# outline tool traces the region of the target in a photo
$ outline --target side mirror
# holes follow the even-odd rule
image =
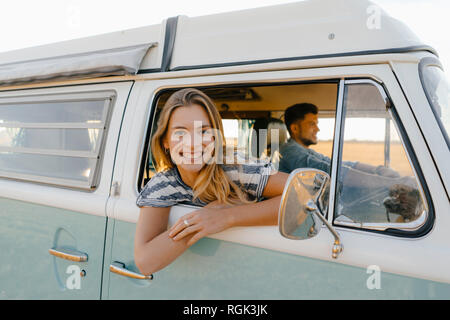
[[[324,217],[322,212],[327,212],[330,182],[330,178],[328,174],[320,170],[308,168],[300,168],[295,170],[290,174],[283,192],[279,213],[279,230],[282,236],[290,239],[299,240],[309,239],[317,235],[320,231],[324,223],[333,235],[335,239],[332,251],[332,257],[336,259],[343,249],[339,235]]]

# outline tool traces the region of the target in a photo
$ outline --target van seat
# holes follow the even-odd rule
[[[274,164],[275,168],[278,168],[278,164],[280,160],[280,155],[279,150],[282,145],[287,142],[288,138],[288,132],[285,124],[281,120],[275,119],[270,119],[267,128],[267,143],[265,151],[263,152],[263,156],[267,157]],[[275,148],[275,150],[271,150],[271,146]]]
[[[256,120],[252,128],[252,132],[250,142],[251,146],[255,144],[254,148],[250,150],[257,150],[257,154],[253,156],[259,158],[269,159],[278,169],[278,163],[280,159],[279,150],[281,145],[287,142],[288,138],[288,132],[286,127],[283,121],[275,118],[262,118]],[[276,150],[271,151],[272,143],[274,148],[276,148]],[[265,143],[262,147],[261,143],[262,144],[265,139]]]

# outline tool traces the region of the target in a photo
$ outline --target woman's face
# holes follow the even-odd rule
[[[172,113],[170,117],[166,134],[163,139],[163,144],[165,149],[169,149],[171,158],[174,164],[183,171],[196,172],[200,171],[207,162],[211,159],[214,149],[214,132],[206,110],[200,105],[195,104],[188,106],[182,106],[175,109]]]

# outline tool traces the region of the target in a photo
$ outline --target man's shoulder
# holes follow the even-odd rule
[[[290,140],[281,146],[280,147],[280,154],[292,152],[301,153],[307,153],[308,151],[309,150],[305,148],[295,141],[290,139]]]
[[[308,148],[308,152],[312,155],[320,159],[321,160],[326,161],[330,161],[330,158],[329,157],[310,148],[309,150]]]

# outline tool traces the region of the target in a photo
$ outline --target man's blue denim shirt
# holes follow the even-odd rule
[[[280,148],[280,154],[279,171],[289,173],[298,168],[313,168],[318,169],[330,174],[331,160],[330,158],[311,149],[306,148],[302,146],[291,138],[284,144]],[[354,167],[356,162],[345,161],[341,173],[343,178],[350,167]]]

